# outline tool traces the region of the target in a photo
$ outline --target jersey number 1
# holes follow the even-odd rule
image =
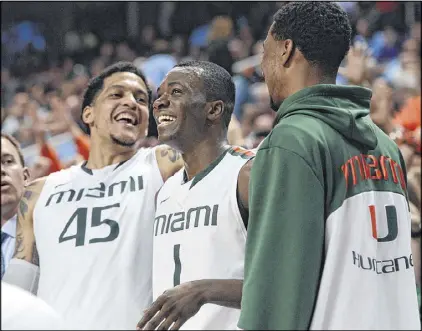
[[[181,266],[180,255],[180,244],[176,244],[175,246],[174,244],[174,261],[175,265],[174,274],[174,286],[176,286],[180,285]]]
[[[78,208],[73,214],[68,221],[59,237],[59,243],[70,240],[75,239],[75,247],[82,246],[85,244],[86,227],[88,211],[88,208],[84,207],[85,208]],[[118,237],[119,233],[119,226],[117,222],[113,220],[109,219],[101,220],[101,215],[102,211],[112,208],[120,207],[119,203],[102,207],[94,207],[92,210],[91,227],[95,227],[99,226],[103,224],[107,224],[110,228],[110,232],[108,236],[104,238],[93,238],[89,240],[90,244],[94,243],[114,241]],[[76,219],[77,225],[76,235],[70,235],[66,236],[66,232],[67,232],[70,226]]]

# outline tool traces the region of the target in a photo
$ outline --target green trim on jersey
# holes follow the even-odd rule
[[[223,160],[227,153],[228,153],[234,156],[239,156],[243,159],[250,159],[256,156],[255,155],[255,154],[246,149],[245,149],[238,147],[230,147],[227,149],[218,157],[213,161],[203,170],[193,178],[192,183],[190,187],[191,188],[193,187],[203,179]],[[184,175],[185,181],[187,177],[185,172]]]
[[[212,162],[206,168],[200,172],[194,177],[190,186],[190,190],[193,187],[210,173],[223,159],[229,150],[230,149],[226,149],[225,151]]]
[[[219,157],[209,164],[209,166],[196,175],[193,180],[191,184],[190,189],[193,187],[200,181],[204,178],[221,162],[226,155],[228,153],[234,156],[238,156],[244,159],[250,159],[254,157],[254,153],[253,153],[248,150],[238,147],[230,147],[224,151]],[[185,172],[184,176],[185,182],[187,177]]]

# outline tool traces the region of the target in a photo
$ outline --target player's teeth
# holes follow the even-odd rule
[[[117,119],[118,121],[123,119],[126,120],[130,121],[132,125],[133,124],[136,122],[132,117],[128,116],[125,114],[118,116]]]
[[[159,118],[160,124],[163,121],[169,121],[171,122],[175,120],[175,118],[171,116],[165,115],[161,115]]]

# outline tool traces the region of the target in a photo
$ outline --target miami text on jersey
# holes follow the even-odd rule
[[[390,180],[389,175],[390,172],[392,181],[397,184],[399,181],[403,189],[405,189],[405,182],[403,172],[399,164],[390,158],[382,155],[378,157],[371,155],[359,154],[361,155],[356,155],[351,158],[341,167],[346,181],[346,185],[349,186],[350,178],[352,179],[352,184],[356,185],[359,179],[362,180]],[[358,178],[356,166],[358,168],[360,177]]]
[[[219,205],[210,206],[204,205],[206,206],[199,206],[194,208],[190,208],[187,212],[180,212],[172,213],[168,215],[161,215],[156,217],[154,223],[155,230],[154,234],[155,236],[165,234],[169,232],[175,232],[189,229],[191,224],[191,220],[194,220],[194,227],[198,227],[199,225],[208,226],[217,226],[217,222],[218,212]],[[159,233],[159,228],[161,229]]]
[[[50,195],[46,203],[48,207],[55,197],[56,198],[55,203],[59,204],[63,202],[79,201],[83,197],[97,198],[112,197],[117,191],[117,194],[122,194],[128,185],[128,191],[131,192],[139,191],[143,189],[143,176],[137,176],[137,181],[131,176],[126,180],[120,181],[107,186],[102,182],[100,183],[98,187],[90,188],[83,188],[78,191],[72,189],[57,191]],[[120,190],[114,190],[115,186],[120,186]],[[63,200],[66,195],[67,199]]]

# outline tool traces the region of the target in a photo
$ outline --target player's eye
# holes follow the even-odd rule
[[[141,96],[142,97],[139,97],[135,100],[139,103],[145,103],[146,101],[145,97]]]
[[[181,94],[183,92],[179,89],[176,88],[172,90],[171,94],[173,95],[177,94]]]
[[[120,98],[121,96],[121,94],[119,93],[114,93],[110,94],[110,97],[115,98]]]
[[[6,158],[2,159],[2,163],[5,164],[11,164],[15,161],[13,159],[9,157],[10,158]]]

